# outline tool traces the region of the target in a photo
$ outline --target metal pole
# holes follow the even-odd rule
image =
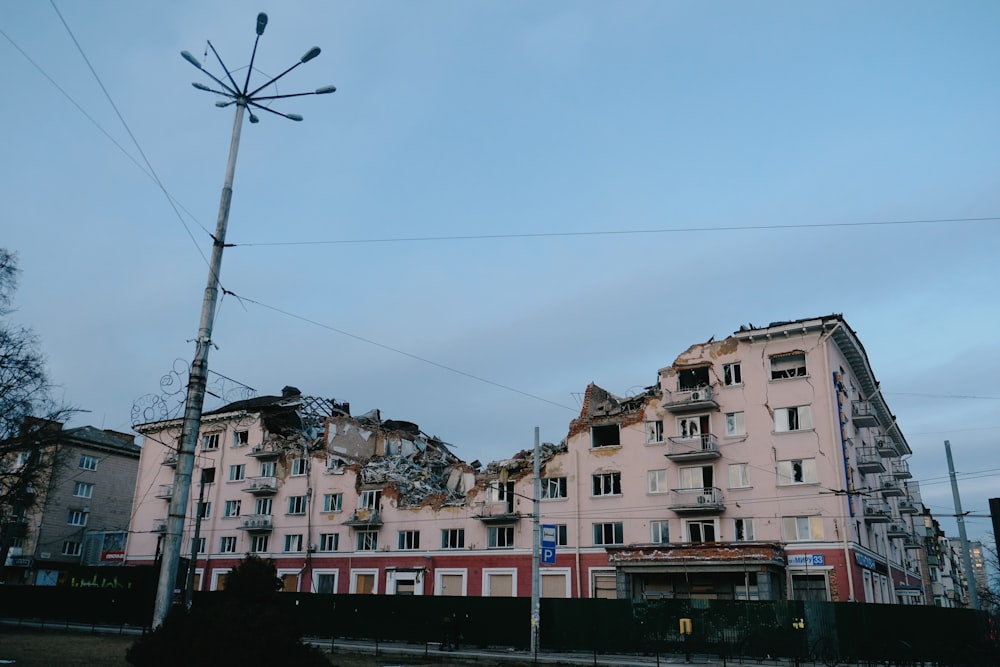
[[[190,373],[173,491],[169,508],[152,624],[154,628],[162,625],[171,607],[182,545],[182,537],[190,490],[195,448],[197,444],[207,381],[208,358],[218,294],[219,276],[231,203],[233,178],[245,108],[244,100],[237,100],[234,124],[227,168],[221,198],[207,282],[204,295],[195,354]]]
[[[966,578],[969,594],[969,602],[972,609],[980,610],[978,593],[974,579],[972,565],[961,502],[956,477],[949,440],[945,440],[944,442],[955,508],[961,546],[963,565],[966,572]]]
[[[190,564],[188,569],[185,590],[184,602],[187,609],[190,609],[192,604],[195,573],[199,549],[200,531],[202,516],[202,509],[204,501],[205,475],[203,468],[200,481],[198,501],[195,510],[195,525],[192,539]]]
[[[534,486],[533,495],[533,540],[532,563],[532,591],[531,614],[531,646],[533,654],[537,658],[539,647],[540,613],[540,549],[541,543],[540,520],[540,500],[541,492],[540,469],[540,450],[539,429],[536,425],[534,432],[534,446],[533,469]]]

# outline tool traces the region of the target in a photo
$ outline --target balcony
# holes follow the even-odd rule
[[[905,494],[898,481],[893,478],[884,476],[882,477],[879,489],[883,497],[903,497]]]
[[[11,517],[0,524],[0,530],[6,525],[6,529],[12,537],[19,538],[27,537],[29,521],[24,517]]]
[[[275,459],[281,455],[281,451],[273,445],[255,445],[248,451],[247,456],[262,460]]]
[[[918,513],[918,509],[913,501],[908,499],[898,500],[897,509],[902,514],[914,514]]]
[[[708,513],[718,513],[725,510],[724,500],[720,489],[716,487],[700,488],[670,490],[670,503],[667,508],[679,514]]]
[[[900,459],[895,459],[891,462],[892,474],[896,479],[910,479],[912,475],[909,469],[908,462]]]
[[[886,435],[881,435],[876,441],[876,448],[880,455],[887,458],[896,457],[900,455],[900,453],[894,440],[890,437]]]
[[[878,418],[870,401],[852,401],[852,421],[856,427],[875,427],[879,425]]]
[[[163,484],[159,485],[154,495],[155,498],[162,499],[169,501],[172,497],[173,493],[173,484]]]
[[[161,464],[168,467],[176,467],[178,460],[178,455],[176,452],[172,452],[166,454],[163,459]]]
[[[383,523],[380,511],[371,509],[358,509],[353,513],[351,518],[343,523],[345,525],[357,528],[374,528],[381,527]]]
[[[864,500],[864,520],[868,523],[889,523],[892,519],[891,511],[888,504],[883,501]]]
[[[247,480],[247,484],[242,490],[257,496],[267,496],[274,495],[277,491],[277,482],[276,477],[271,476],[269,477],[252,477]]]
[[[167,529],[167,518],[160,519],[154,520],[152,525],[151,532],[154,533],[165,533]]]
[[[669,459],[675,461],[689,461],[715,459],[720,457],[717,438],[714,434],[705,434],[692,437],[669,437],[670,445],[665,456]]]
[[[509,511],[507,504],[487,503],[482,506],[480,513],[473,517],[488,525],[495,524],[505,524],[518,523],[523,516],[517,512]]]
[[[716,410],[720,407],[714,399],[714,391],[709,385],[693,389],[687,389],[674,392],[666,392],[663,407],[673,413],[710,410]]]
[[[911,533],[904,538],[904,549],[909,550],[923,549],[923,540],[916,535]]]
[[[271,515],[259,514],[241,516],[240,527],[250,532],[270,532],[273,528],[273,519]]]
[[[860,447],[857,451],[857,468],[860,473],[867,474],[879,474],[884,473],[886,469],[883,463],[881,454],[873,447]]]
[[[910,536],[910,532],[906,522],[895,520],[889,523],[886,529],[887,537],[891,539],[905,539]]]

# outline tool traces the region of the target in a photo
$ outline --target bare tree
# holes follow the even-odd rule
[[[41,492],[53,473],[56,453],[54,439],[63,422],[73,411],[54,402],[51,396],[52,388],[46,372],[38,338],[31,330],[10,321],[18,274],[16,254],[0,247],[0,582],[4,577],[4,568],[11,545],[26,535],[28,514],[40,500]]]

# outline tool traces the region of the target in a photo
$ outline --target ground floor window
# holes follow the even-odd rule
[[[826,578],[825,574],[792,574],[792,599],[806,601],[829,601]]]

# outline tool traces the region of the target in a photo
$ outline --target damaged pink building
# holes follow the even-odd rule
[[[832,316],[741,329],[723,340],[694,345],[658,373],[657,382],[636,396],[618,397],[592,384],[563,444],[542,446],[541,520],[557,543],[555,560],[540,567],[543,597],[591,597],[851,600],[888,603],[924,603],[927,580],[911,518],[922,510],[916,489],[907,486],[909,448],[881,393],[860,341],[840,315]],[[227,573],[248,551],[275,559],[287,591],[424,595],[530,596],[534,485],[531,450],[484,466],[459,460],[440,439],[426,435],[413,423],[383,419],[377,411],[352,417],[348,404],[306,397],[289,387],[281,395],[241,401],[203,415],[185,543],[192,542],[198,524],[195,589],[220,589]],[[158,554],[173,480],[180,419],[137,426],[145,437],[127,555],[129,564],[152,563]]]

